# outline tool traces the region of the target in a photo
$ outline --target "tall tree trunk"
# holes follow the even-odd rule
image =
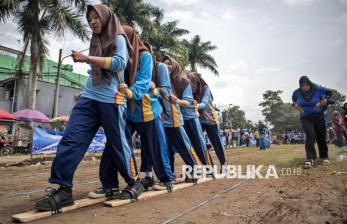
[[[32,12],[34,21],[34,24],[37,24],[37,26],[33,26],[31,32],[31,39],[30,54],[31,52],[30,59],[30,66],[28,79],[27,106],[28,108],[35,109],[36,103],[36,84],[37,74],[38,52],[38,42],[39,30],[38,26],[39,22],[39,12],[40,14],[39,1],[37,0],[33,0]]]
[[[30,37],[29,38],[25,40],[24,47],[22,53],[21,52],[18,58],[19,62],[17,65],[17,73],[16,75],[20,78],[22,78],[23,74],[23,66],[25,59],[26,52],[29,45]]]
[[[196,72],[196,69],[195,62],[191,62],[191,70],[194,72]]]
[[[36,101],[36,87],[37,73],[38,53],[38,45],[37,41],[38,37],[38,31],[34,30],[33,34],[32,32],[31,45],[30,65],[30,69],[28,79],[28,84],[27,107],[30,108],[35,109]]]

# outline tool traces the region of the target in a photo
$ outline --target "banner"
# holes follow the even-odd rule
[[[57,149],[57,146],[59,142],[63,136],[64,132],[55,131],[36,127],[34,130],[33,140],[32,147],[32,154],[43,154],[56,153]],[[97,132],[93,140],[88,149],[88,152],[99,152],[104,150],[106,139],[104,132]]]

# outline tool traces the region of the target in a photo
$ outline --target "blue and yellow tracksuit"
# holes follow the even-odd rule
[[[135,129],[140,134],[143,152],[141,153],[142,157],[141,171],[147,172],[152,170],[152,164],[158,179],[163,182],[172,181],[174,178],[171,170],[163,122],[160,115],[162,112],[162,108],[159,102],[158,95],[154,94],[150,89],[150,83],[152,79],[153,60],[151,54],[145,51],[140,55],[140,65],[136,75],[135,82],[130,86],[131,94],[130,100],[128,100],[128,127],[131,133],[134,133]]]
[[[186,88],[183,91],[182,96],[182,100],[186,100],[189,102],[189,106],[181,109],[184,121],[184,127],[195,150],[200,160],[203,165],[213,165],[212,159],[206,147],[203,133],[201,125],[198,117],[199,115],[197,106],[194,106],[193,101],[194,101],[191,86],[189,83]]]
[[[89,71],[89,76],[81,97],[73,109],[63,137],[58,145],[57,153],[52,165],[49,182],[71,187],[74,173],[88,148],[95,134],[101,125],[104,129],[107,140],[106,146],[103,153],[100,165],[100,177],[103,187],[109,188],[114,187],[118,187],[119,183],[116,177],[118,171],[122,175],[126,182],[130,185],[134,183],[138,175],[131,145],[128,140],[130,134],[126,126],[126,100],[123,94],[118,93],[118,85],[117,72],[119,70],[123,79],[128,58],[128,54],[125,39],[122,35],[116,36],[117,48],[114,56],[107,58],[103,68],[109,70],[114,75],[110,84],[103,80],[97,85],[93,86],[91,71]]]
[[[172,91],[170,82],[169,73],[167,67],[164,63],[159,63],[157,66],[157,72],[158,76],[159,84],[158,88],[161,88],[161,96],[165,110],[163,110],[162,116],[164,120],[165,131],[167,139],[170,159],[171,169],[174,174],[174,168],[175,154],[176,150],[181,156],[185,163],[186,164],[192,166],[198,164],[198,158],[193,147],[190,142],[189,138],[183,126],[184,124],[183,117],[180,111],[179,105],[171,102],[170,97]]]
[[[206,130],[206,132],[209,138],[219,160],[221,165],[225,165],[226,159],[224,149],[220,135],[220,132],[218,124],[219,124],[219,120],[218,115],[213,106],[212,97],[210,89],[207,87],[204,91],[203,96],[200,103],[198,103],[198,108],[200,116],[199,117],[200,122],[203,130]]]

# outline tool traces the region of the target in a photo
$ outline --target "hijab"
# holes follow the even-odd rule
[[[89,50],[89,56],[108,57],[112,57],[114,54],[117,47],[116,44],[116,39],[117,35],[121,34],[125,36],[125,33],[117,17],[107,5],[99,4],[95,5],[87,5],[87,11],[86,16],[88,21],[88,15],[91,10],[95,10],[97,13],[101,21],[102,29],[100,34],[93,33],[91,38]],[[92,81],[93,85],[98,85],[101,81],[103,79],[107,81],[110,84],[112,80],[112,74],[107,70],[95,65],[92,65]],[[128,47],[130,42],[126,39]]]
[[[190,80],[192,88],[194,99],[199,103],[201,102],[203,95],[206,89],[209,88],[207,84],[203,78],[202,79],[201,74],[199,74],[196,72],[190,72],[187,76],[188,79]],[[213,100],[213,97],[211,93],[212,98]]]
[[[169,60],[171,62],[172,66],[172,70],[170,73],[170,81],[171,85],[174,95],[176,95],[180,100],[182,97],[182,95],[184,90],[188,85],[190,82],[181,68],[178,62],[174,59],[168,56],[165,56],[163,60],[163,63],[165,60]]]
[[[136,78],[136,74],[139,68],[140,64],[140,58],[142,51],[148,51],[146,47],[139,37],[135,30],[131,27],[127,25],[123,25],[123,29],[124,29],[126,35],[130,42],[131,48],[129,51],[129,59],[127,68],[127,72],[129,81],[130,86],[131,85],[135,82]]]
[[[311,101],[312,98],[314,94],[317,87],[317,85],[312,82],[307,76],[302,76],[299,80],[299,86],[300,84],[299,92],[301,93],[305,100],[307,102]],[[303,84],[308,84],[310,87],[309,91],[303,91],[301,88]]]
[[[204,81],[200,74],[199,74],[195,72],[190,72],[187,76],[191,83],[193,94],[194,99],[199,103],[201,103],[202,98],[205,91],[208,87],[207,83]],[[213,116],[205,110],[201,110],[203,111],[199,111],[199,112],[206,120],[210,122],[215,123],[215,120]],[[211,97],[213,101],[213,97],[211,93]],[[214,108],[212,109],[216,109],[212,105],[210,105]]]

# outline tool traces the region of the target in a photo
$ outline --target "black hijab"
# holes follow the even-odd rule
[[[307,103],[308,102],[312,99],[312,98],[316,90],[317,86],[317,85],[312,82],[307,76],[302,76],[299,80],[299,84],[300,86],[299,91],[302,95]],[[310,90],[306,92],[301,89],[301,88],[303,84],[308,84],[310,86]]]

